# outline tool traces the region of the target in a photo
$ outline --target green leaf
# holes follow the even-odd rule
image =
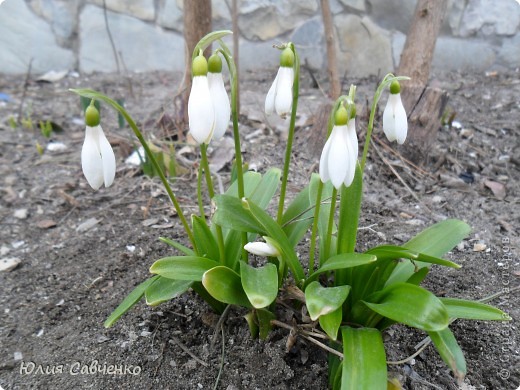
[[[401,323],[426,331],[439,331],[445,329],[449,323],[449,317],[446,309],[440,299],[430,292],[421,287],[406,283],[396,283],[375,294],[367,299],[373,302],[364,301],[365,305],[375,312],[382,316]]]
[[[259,328],[258,323],[256,318],[256,314],[255,310],[252,310],[247,313],[244,317],[248,325],[252,339],[258,337],[259,333]]]
[[[332,340],[336,340],[338,331],[341,325],[342,317],[342,307],[341,307],[332,312],[325,315],[320,316],[319,319],[320,326],[323,330]]]
[[[313,321],[317,320],[320,316],[328,314],[340,308],[347,297],[351,286],[322,287],[319,282],[315,281],[310,283],[305,290],[305,296],[306,304],[311,320]]]
[[[217,242],[215,238],[204,219],[196,215],[192,215],[192,224],[193,232],[197,246],[197,249],[199,256],[204,257],[215,260],[219,260],[220,256]]]
[[[341,390],[358,390],[362,389],[379,390],[386,390],[387,386],[387,372],[386,357],[381,333],[377,329],[367,328],[354,329],[349,327],[342,327],[343,352],[344,356],[342,367]]]
[[[292,201],[287,208],[282,218],[282,223],[283,229],[286,234],[291,245],[294,246],[302,239],[312,222],[313,211],[311,207],[311,203],[309,197],[309,186],[306,186]]]
[[[260,182],[256,187],[253,194],[248,198],[258,206],[263,209],[267,207],[277,190],[280,182],[281,170],[277,168],[271,168],[262,176],[262,180]]]
[[[145,295],[146,303],[151,306],[155,306],[161,303],[172,299],[180,295],[189,289],[192,283],[191,281],[179,280],[175,280],[162,277],[158,277],[145,291]]]
[[[217,266],[205,272],[202,279],[202,283],[206,290],[217,300],[228,304],[232,304],[248,308],[252,307],[242,286],[241,280],[239,275],[228,267],[222,266]]]
[[[350,268],[373,263],[377,260],[376,256],[362,253],[342,253],[334,256],[325,261],[323,265],[317,270],[312,274],[309,277],[305,283],[315,280],[318,275],[324,272],[337,270],[342,269]]]
[[[159,240],[176,249],[188,256],[196,256],[196,253],[191,249],[179,243],[167,238],[163,237],[159,237]]]
[[[458,383],[462,383],[466,374],[466,364],[463,353],[454,336],[450,329],[448,328],[437,332],[428,332],[429,336],[444,362],[449,366],[457,380]]]
[[[262,179],[262,175],[259,173],[253,171],[249,171],[244,173],[243,177],[244,181],[244,196],[248,198],[252,195],[255,190]],[[238,183],[235,179],[226,191],[225,195],[233,196],[234,197],[238,197]]]
[[[256,312],[259,328],[259,335],[260,339],[265,340],[272,329],[271,321],[277,317],[273,313],[265,309],[257,309]]]
[[[478,302],[468,300],[451,298],[440,298],[446,309],[450,318],[454,319],[463,318],[461,319],[484,320],[493,320],[498,321],[511,320],[510,316],[501,310],[490,305]]]
[[[243,200],[227,195],[218,195],[213,198],[217,208],[213,218],[214,223],[222,226],[231,229],[243,232],[264,233],[262,227],[254,217],[252,216],[250,211],[244,208]]]
[[[424,230],[404,245],[403,247],[428,256],[439,258],[455,247],[460,242],[470,233],[471,229],[465,222],[453,219],[449,219],[437,223]],[[398,264],[386,285],[388,286],[393,283],[406,281],[411,276],[415,269],[414,265],[407,262]],[[430,264],[416,261],[416,267],[422,268]]]
[[[159,278],[159,276],[155,276],[148,279],[143,282],[136,287],[132,291],[110,315],[104,322],[104,327],[107,328],[111,327],[115,322],[133,306],[142,298],[147,288]]]
[[[240,274],[243,288],[248,298],[248,299],[255,308],[263,308],[271,304],[275,300],[278,293],[278,276],[277,267],[271,263],[267,263],[264,267],[256,268],[250,266],[244,262],[240,262]]]
[[[154,262],[150,268],[150,273],[158,274],[166,278],[180,280],[201,281],[204,273],[214,267],[218,266],[218,262],[207,258],[191,256],[174,256],[160,259]]]

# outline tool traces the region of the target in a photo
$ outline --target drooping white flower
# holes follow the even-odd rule
[[[265,102],[265,112],[268,116],[275,112],[280,116],[284,117],[291,112],[292,106],[294,74],[293,66],[294,62],[294,52],[288,47],[283,50],[280,59],[280,67],[278,70],[276,77],[267,94]]]
[[[209,89],[213,105],[215,120],[213,138],[217,140],[223,136],[229,124],[231,110],[229,98],[225,86],[221,71],[222,71],[222,60],[218,54],[213,54],[208,61],[208,74],[207,74]]]
[[[192,136],[198,144],[209,144],[214,132],[215,124],[215,114],[211,97],[207,75],[208,66],[205,58],[202,54],[194,58],[192,66],[193,80],[188,102],[189,130]]]
[[[348,120],[348,114],[346,108],[342,106],[336,111],[335,118],[335,124],[327,141],[324,147],[320,158],[319,173],[322,182],[325,183],[330,180],[335,188],[339,189],[343,183],[347,188],[351,185],[355,175],[358,153],[358,141],[355,129],[355,116]]]
[[[383,129],[386,136],[390,142],[397,141],[398,144],[402,144],[405,142],[408,130],[407,115],[400,96],[400,86],[398,81],[392,81],[390,88],[390,95],[389,97],[383,113]]]
[[[276,257],[280,256],[280,253],[276,246],[269,242],[271,240],[267,237],[263,237],[266,239],[266,242],[250,242],[245,245],[244,249],[250,253],[254,254],[258,256],[269,257]]]
[[[97,191],[103,184],[108,188],[113,182],[115,177],[116,163],[114,152],[103,131],[99,123],[99,111],[92,105],[87,108],[85,115],[86,129],[84,144],[82,148],[81,157],[82,169],[86,179],[90,186]]]

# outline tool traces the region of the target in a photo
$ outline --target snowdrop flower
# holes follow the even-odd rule
[[[292,100],[293,96],[292,92],[294,77],[294,72],[293,68],[294,60],[294,52],[288,47],[282,51],[280,59],[280,67],[274,81],[267,94],[265,102],[265,114],[270,115],[275,111],[279,116],[284,117],[291,112],[292,106]]]
[[[321,154],[319,169],[319,174],[323,184],[330,180],[335,188],[339,189],[343,183],[347,188],[351,185],[354,178],[358,154],[358,141],[355,126],[355,105],[351,106],[351,116],[350,121],[347,110],[342,104],[335,113],[335,124]]]
[[[390,142],[395,141],[396,140],[398,144],[404,144],[407,134],[408,126],[406,113],[400,97],[400,86],[398,81],[394,80],[390,86],[390,94],[383,115],[383,129],[386,136]]]
[[[215,114],[211,97],[207,75],[208,71],[208,65],[207,61],[203,55],[199,55],[193,60],[192,67],[193,80],[188,102],[189,130],[192,136],[198,144],[209,144],[214,132],[215,124]]]
[[[208,71],[207,78],[215,116],[215,120],[213,136],[216,140],[220,139],[224,134],[228,126],[230,118],[231,110],[229,98],[225,88],[221,70],[222,72],[222,60],[218,54],[213,54],[208,61]]]
[[[82,169],[86,179],[90,186],[95,190],[99,189],[103,184],[108,188],[113,182],[115,177],[116,163],[115,156],[111,146],[106,137],[100,125],[100,119],[98,111],[92,103],[85,111],[86,134],[81,154]]]
[[[272,242],[272,240],[268,237],[263,237],[267,242],[250,242],[245,245],[244,249],[250,253],[255,255],[267,257],[276,257],[280,256],[280,252]]]

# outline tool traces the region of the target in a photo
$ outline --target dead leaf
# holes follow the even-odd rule
[[[45,220],[41,220],[36,223],[36,226],[41,229],[48,229],[56,226],[57,224],[54,220],[50,219],[43,219]]]
[[[497,182],[489,180],[484,180],[484,185],[489,188],[497,199],[501,200],[505,199],[506,195],[506,189],[504,184]]]

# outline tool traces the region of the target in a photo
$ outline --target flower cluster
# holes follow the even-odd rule
[[[201,54],[195,57],[192,63],[192,72],[193,76],[192,85],[189,97],[188,105],[189,127],[190,133],[198,144],[208,144],[213,138],[218,139],[223,136],[228,126],[231,112],[229,98],[226,91],[222,75],[222,60],[218,54],[213,54],[208,60]]]

